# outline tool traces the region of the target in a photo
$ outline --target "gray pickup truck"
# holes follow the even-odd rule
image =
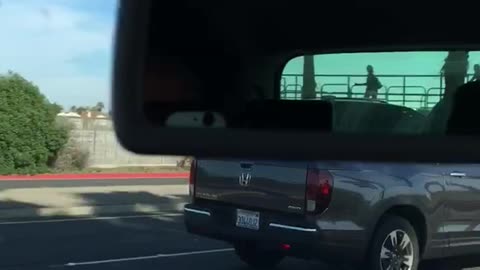
[[[315,161],[295,162],[268,160],[197,159],[193,164],[190,179],[191,203],[185,206],[185,221],[188,232],[226,241],[232,243],[239,257],[251,266],[260,267],[271,267],[280,262],[285,256],[361,265],[360,269],[401,270],[417,269],[419,261],[480,253],[480,167],[476,164],[405,164],[352,161]],[[407,132],[425,123],[425,117],[421,114],[404,107],[378,103],[360,106],[379,106],[388,111],[399,111],[396,121],[391,121],[390,116],[376,113],[371,116],[364,115],[362,119],[368,119],[363,124],[359,122],[342,126],[341,117],[349,112],[338,112],[336,129],[343,130],[366,128],[375,121],[372,127],[380,128],[383,120],[390,130],[394,128]]]

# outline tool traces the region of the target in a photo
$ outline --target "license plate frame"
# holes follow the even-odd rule
[[[258,232],[260,225],[260,212],[253,211],[240,209],[237,209],[236,214],[236,226],[242,228],[253,230],[257,230]]]

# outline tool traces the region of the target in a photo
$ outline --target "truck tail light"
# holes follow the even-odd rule
[[[309,168],[307,171],[306,203],[306,208],[307,212],[316,214],[321,213],[328,208],[328,206],[331,200],[333,188],[333,177],[328,171],[315,168]]]
[[[196,179],[197,167],[196,160],[194,159],[191,164],[190,170],[189,181],[189,194],[191,199],[193,200],[195,191],[195,185]]]

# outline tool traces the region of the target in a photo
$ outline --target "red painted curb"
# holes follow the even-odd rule
[[[27,180],[104,180],[102,179],[111,180],[118,180],[141,179],[185,179],[189,177],[189,173],[92,173],[90,174],[52,174],[30,175],[8,175],[0,176],[0,181]]]

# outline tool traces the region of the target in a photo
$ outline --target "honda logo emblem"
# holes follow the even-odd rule
[[[251,178],[251,174],[247,172],[248,173],[242,173],[239,177],[239,183],[240,185],[245,187],[249,185],[250,183]]]

